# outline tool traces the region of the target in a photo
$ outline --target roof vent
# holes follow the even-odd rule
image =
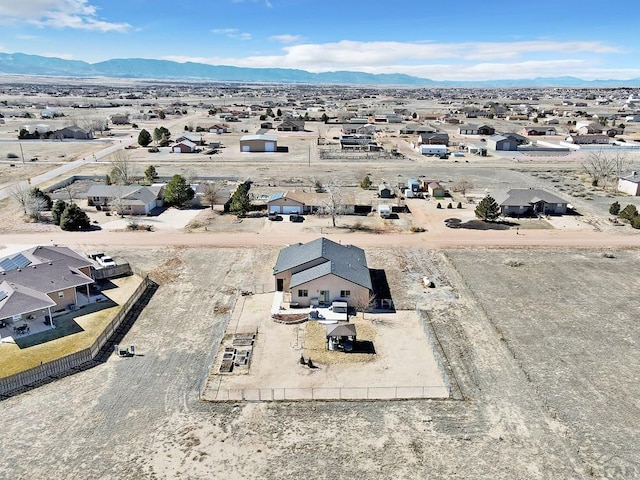
[[[633,176],[637,176],[638,174],[638,172],[636,171],[632,171],[631,174]]]

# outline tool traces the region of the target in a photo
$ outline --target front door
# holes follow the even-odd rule
[[[281,292],[282,291],[284,290],[284,279],[277,279],[277,291]]]
[[[330,291],[325,290],[318,293],[320,293],[320,297],[319,301],[322,303],[328,304],[329,303],[330,295]]]

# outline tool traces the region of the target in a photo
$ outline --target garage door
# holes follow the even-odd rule
[[[242,148],[242,152],[246,153],[250,152],[250,146],[248,145],[243,145]]]
[[[282,209],[282,213],[287,214],[301,214],[302,212],[302,207],[300,206],[294,206],[288,205],[290,206],[283,206]]]
[[[276,151],[275,144],[276,146],[275,142],[265,142],[265,152],[274,152]]]

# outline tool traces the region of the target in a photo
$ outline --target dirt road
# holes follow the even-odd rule
[[[507,231],[481,231],[457,229],[441,233],[392,233],[381,235],[365,233],[334,233],[325,235],[335,241],[357,245],[363,247],[390,245],[401,247],[419,247],[432,249],[466,247],[558,247],[607,248],[636,247],[640,246],[640,236],[633,231],[615,234],[605,232],[585,231],[529,230],[525,232]],[[159,231],[155,232],[112,232],[106,231],[84,232],[60,232],[0,235],[0,245],[60,244],[78,246],[108,245],[114,247],[138,247],[157,248],[169,246],[202,247],[256,247],[268,245],[277,246],[300,242],[304,243],[315,239],[320,235],[316,233],[280,232],[275,231],[259,233],[218,233],[214,232],[192,233]]]

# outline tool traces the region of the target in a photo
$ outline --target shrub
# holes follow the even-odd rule
[[[426,231],[426,229],[422,227],[418,226],[411,226],[410,228],[410,232],[415,233],[421,233]]]
[[[631,220],[631,226],[635,229],[640,229],[640,215],[638,215]]]
[[[449,202],[446,208],[448,209],[452,209],[453,207],[452,203],[450,202]]]
[[[436,208],[441,209],[442,207],[441,203],[437,203]]]
[[[462,204],[463,203],[459,202],[458,201],[457,206],[456,208],[458,209],[462,209],[463,207],[462,208]]]

